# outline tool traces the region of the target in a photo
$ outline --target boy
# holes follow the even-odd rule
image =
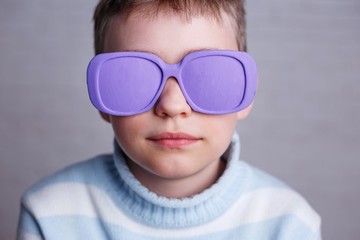
[[[257,80],[255,63],[245,51],[245,27],[242,1],[209,1],[101,0],[95,12],[95,49],[97,54],[88,66],[88,87],[91,101],[100,112],[103,119],[111,124],[115,133],[114,154],[101,156],[65,169],[37,184],[23,196],[18,239],[233,239],[320,239],[320,219],[302,198],[282,183],[239,160],[239,140],[235,130],[237,121],[246,118],[250,111]]]

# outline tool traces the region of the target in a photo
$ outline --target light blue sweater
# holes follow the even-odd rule
[[[41,181],[23,195],[21,203],[21,212],[18,231],[18,239],[34,240],[39,239],[60,240],[91,239],[153,240],[168,239],[205,240],[239,239],[246,240],[281,239],[298,240],[321,239],[320,232],[320,218],[302,197],[281,182],[239,160],[240,145],[238,136],[234,135],[230,150],[224,155],[227,165],[225,172],[213,186],[195,196],[182,199],[171,199],[159,196],[147,189],[136,180],[127,167],[121,150],[115,143],[115,150],[113,155],[103,155],[69,167]]]

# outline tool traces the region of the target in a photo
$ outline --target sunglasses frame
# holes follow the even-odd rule
[[[89,96],[92,103],[99,111],[112,115],[121,116],[127,116],[139,114],[151,110],[155,104],[162,92],[166,82],[170,77],[174,77],[177,81],[186,100],[189,105],[194,111],[206,114],[226,114],[240,111],[246,108],[252,103],[256,93],[257,77],[257,69],[255,61],[248,53],[239,51],[227,50],[205,50],[188,53],[181,61],[176,64],[167,64],[159,57],[151,53],[143,52],[112,52],[99,54],[93,57],[88,66],[87,71],[87,83]],[[182,81],[181,75],[183,67],[189,62],[197,58],[207,57],[208,56],[223,56],[233,58],[240,62],[243,66],[245,83],[243,98],[239,105],[235,108],[221,111],[215,111],[203,109],[195,104],[188,95]],[[125,57],[140,58],[155,63],[161,71],[162,75],[161,84],[156,94],[150,103],[143,109],[135,111],[120,112],[106,107],[101,98],[99,87],[99,75],[102,65],[106,62],[118,58],[123,58]]]

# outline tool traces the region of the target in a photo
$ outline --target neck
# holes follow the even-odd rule
[[[169,198],[175,198],[179,199],[193,196],[203,191],[208,188],[215,183],[225,170],[225,162],[219,159],[211,163],[210,165],[196,173],[189,176],[166,177],[162,176],[155,175],[135,165],[135,163],[127,158],[127,164],[130,170],[139,182],[151,191],[157,194],[157,195]]]

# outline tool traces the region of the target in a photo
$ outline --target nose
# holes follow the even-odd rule
[[[175,78],[169,78],[166,82],[163,90],[155,106],[155,114],[161,117],[174,117],[178,116],[183,117],[187,117],[191,114],[192,110],[188,104],[182,92],[178,83]]]

